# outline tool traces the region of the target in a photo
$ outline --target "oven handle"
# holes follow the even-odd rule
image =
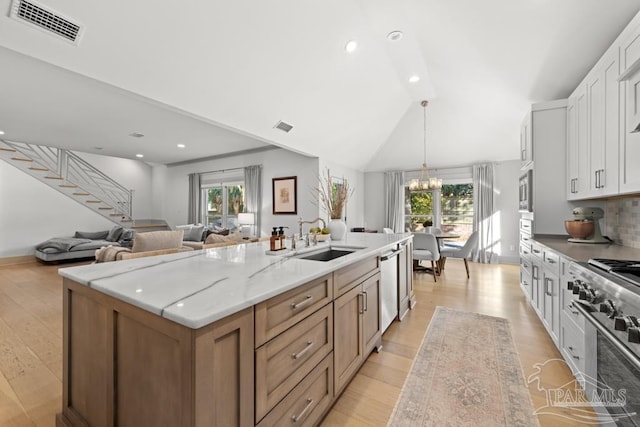
[[[572,303],[573,308],[577,309],[600,333],[623,354],[636,369],[640,370],[640,359],[633,353],[615,336],[593,317],[580,301],[573,300]]]

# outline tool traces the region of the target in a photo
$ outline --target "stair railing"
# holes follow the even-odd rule
[[[1,140],[6,145],[20,152],[31,159],[41,167],[45,168],[63,178],[107,204],[126,217],[132,218],[132,192],[71,151],[59,148],[26,143]]]

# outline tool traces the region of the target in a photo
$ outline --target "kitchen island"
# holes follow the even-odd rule
[[[299,259],[300,254],[266,255],[267,244],[258,243],[63,269],[59,271],[64,279],[64,322],[63,407],[56,425],[244,425],[277,425],[286,420],[311,426],[321,419],[373,349],[380,346],[380,254],[412,240],[410,234],[377,234],[353,233],[334,245],[353,252],[327,262]]]

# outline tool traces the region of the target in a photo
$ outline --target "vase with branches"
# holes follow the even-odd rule
[[[326,174],[320,177],[319,182],[319,186],[314,189],[315,195],[332,221],[329,222],[329,227],[331,234],[331,238],[335,240],[341,240],[346,233],[346,225],[342,220],[342,216],[347,202],[353,193],[353,189],[346,180],[342,179],[341,182],[336,182],[327,168]]]
[[[346,203],[353,193],[353,189],[349,185],[347,181],[343,179],[341,182],[337,182],[332,178],[328,169],[326,170],[326,176],[321,176],[319,186],[315,190],[316,196],[326,211],[330,219],[341,219]]]

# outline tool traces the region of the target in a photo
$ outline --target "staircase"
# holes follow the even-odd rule
[[[132,211],[132,192],[121,185],[69,150],[46,146],[9,141],[0,139],[0,158],[10,164],[30,175],[111,221],[129,228],[133,226]]]

